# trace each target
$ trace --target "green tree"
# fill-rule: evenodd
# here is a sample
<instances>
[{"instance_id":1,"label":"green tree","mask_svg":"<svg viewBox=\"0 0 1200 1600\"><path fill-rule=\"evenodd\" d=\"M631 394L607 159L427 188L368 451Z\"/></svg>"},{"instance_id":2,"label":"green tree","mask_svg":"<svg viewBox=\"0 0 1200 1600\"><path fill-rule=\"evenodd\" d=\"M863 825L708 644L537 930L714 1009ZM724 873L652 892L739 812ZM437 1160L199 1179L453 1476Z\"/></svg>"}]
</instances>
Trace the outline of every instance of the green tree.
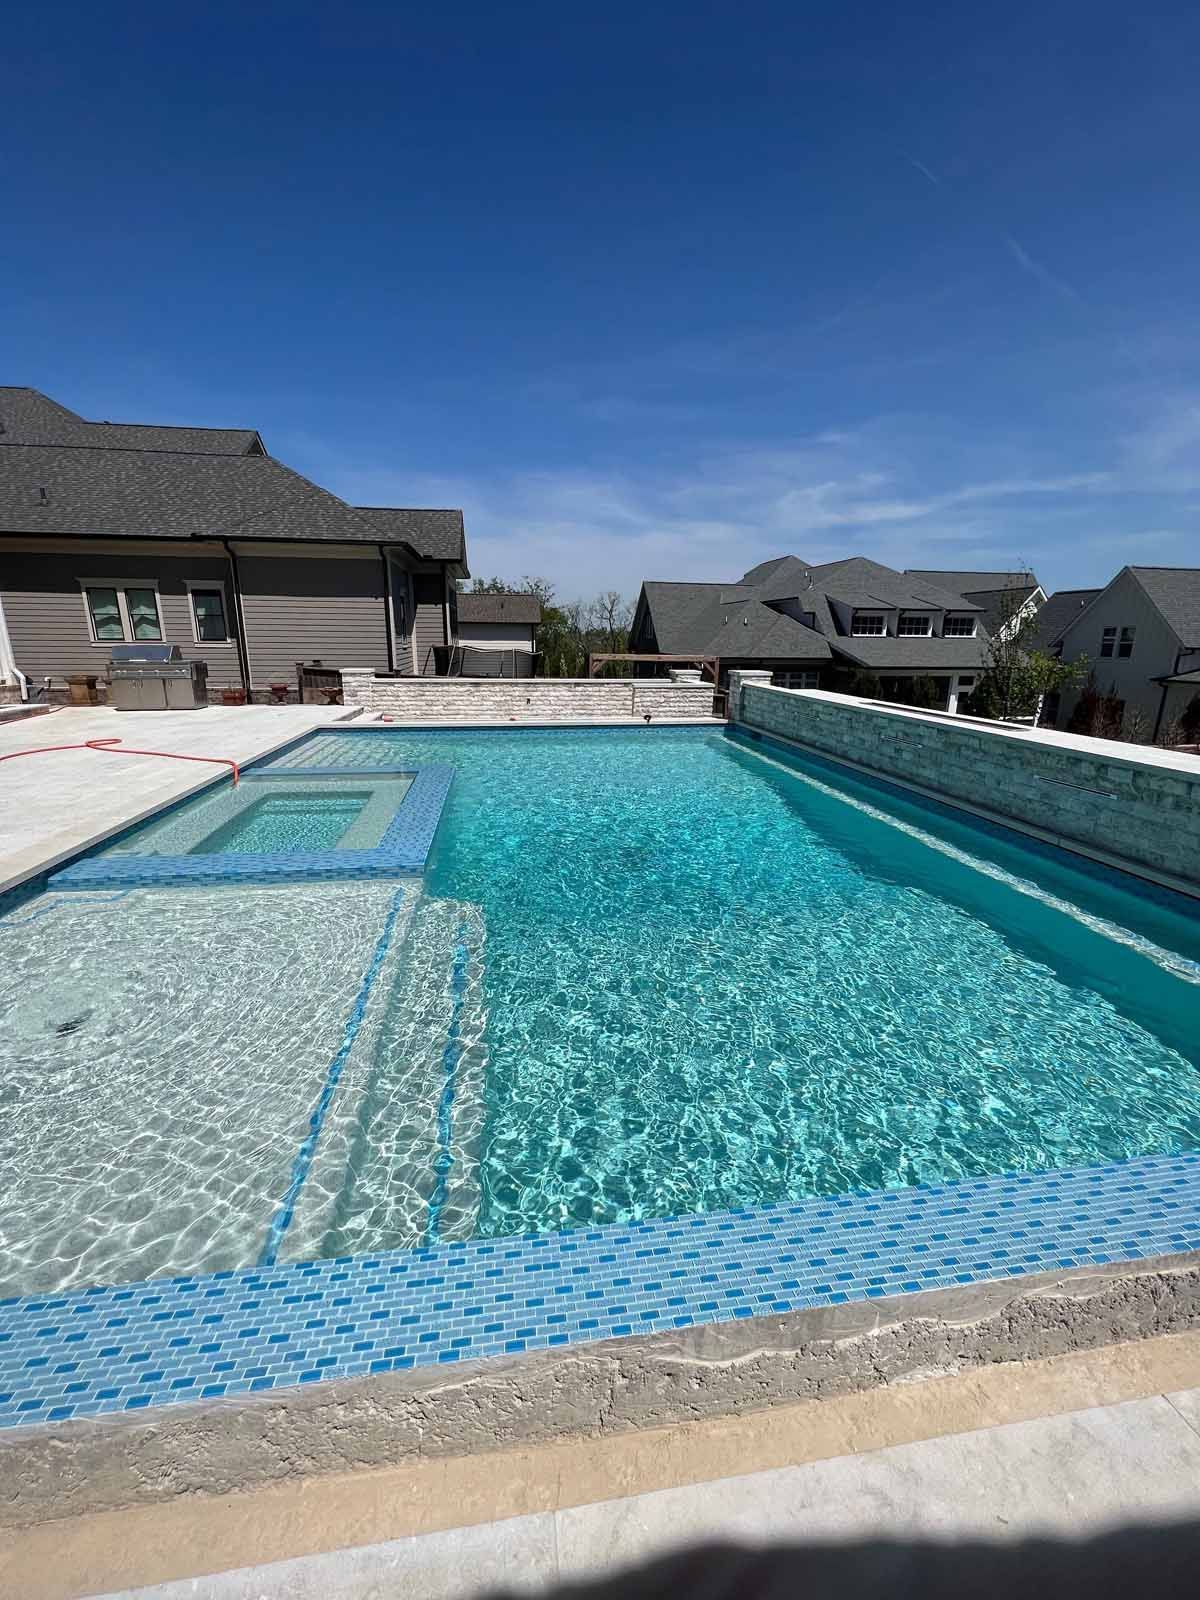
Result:
<instances>
[{"instance_id":1,"label":"green tree","mask_svg":"<svg viewBox=\"0 0 1200 1600\"><path fill-rule=\"evenodd\" d=\"M972 714L1004 721L1038 716L1044 698L1078 684L1087 671L1086 657L1067 664L1037 648L1033 642L1038 627L1036 612L1022 610L1022 588L1005 591L998 622L987 642L987 662L971 694Z\"/></svg>"}]
</instances>

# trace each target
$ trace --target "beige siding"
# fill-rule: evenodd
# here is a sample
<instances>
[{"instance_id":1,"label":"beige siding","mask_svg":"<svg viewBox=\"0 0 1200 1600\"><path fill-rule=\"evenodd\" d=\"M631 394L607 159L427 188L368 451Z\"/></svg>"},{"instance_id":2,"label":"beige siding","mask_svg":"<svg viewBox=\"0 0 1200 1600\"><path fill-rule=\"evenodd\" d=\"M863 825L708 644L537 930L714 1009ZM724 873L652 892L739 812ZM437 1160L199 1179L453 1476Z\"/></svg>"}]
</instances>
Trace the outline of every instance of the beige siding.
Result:
<instances>
[{"instance_id":1,"label":"beige siding","mask_svg":"<svg viewBox=\"0 0 1200 1600\"><path fill-rule=\"evenodd\" d=\"M1138 707L1152 729L1162 700L1162 686L1152 681L1157 676L1172 673L1180 643L1133 575L1125 572L1088 608L1063 636L1062 660L1069 662L1086 656L1102 693L1112 689L1125 703L1127 713ZM1126 659L1100 657L1103 629L1109 627L1133 626L1136 631L1132 656ZM1055 725L1065 728L1079 695L1074 691L1063 695Z\"/></svg>"},{"instance_id":2,"label":"beige siding","mask_svg":"<svg viewBox=\"0 0 1200 1600\"><path fill-rule=\"evenodd\" d=\"M165 642L178 644L186 659L204 659L208 664L210 689L241 684L236 645L195 642L186 579L224 581L228 627L235 628L228 564L219 554L181 555L173 545L165 555L161 547L131 540L120 552L100 553L86 541L56 541L39 546L27 541L22 549L0 545L0 589L17 666L38 686L46 675L60 688L66 674L84 672L105 676L112 644L92 642L82 599L80 579L117 587L123 583L157 585Z\"/></svg>"},{"instance_id":3,"label":"beige siding","mask_svg":"<svg viewBox=\"0 0 1200 1600\"><path fill-rule=\"evenodd\" d=\"M377 551L362 556L315 554L311 556L250 553L243 546L237 552L252 683L257 692L274 682L296 683L296 662L319 659L330 667L354 666L388 670L387 619L383 567Z\"/></svg>"},{"instance_id":4,"label":"beige siding","mask_svg":"<svg viewBox=\"0 0 1200 1600\"><path fill-rule=\"evenodd\" d=\"M416 672L420 675L430 676L436 674L435 649L445 645L446 578L443 569L432 572L414 572L412 581L415 605L413 638Z\"/></svg>"}]
</instances>

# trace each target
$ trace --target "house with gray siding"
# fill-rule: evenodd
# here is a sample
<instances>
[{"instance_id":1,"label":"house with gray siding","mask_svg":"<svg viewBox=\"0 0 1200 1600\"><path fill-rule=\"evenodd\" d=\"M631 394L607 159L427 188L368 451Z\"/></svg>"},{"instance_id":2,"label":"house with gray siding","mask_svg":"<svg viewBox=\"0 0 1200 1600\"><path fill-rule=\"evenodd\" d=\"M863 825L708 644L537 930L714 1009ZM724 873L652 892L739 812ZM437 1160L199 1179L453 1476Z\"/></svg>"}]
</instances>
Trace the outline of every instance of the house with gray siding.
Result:
<instances>
[{"instance_id":1,"label":"house with gray siding","mask_svg":"<svg viewBox=\"0 0 1200 1600\"><path fill-rule=\"evenodd\" d=\"M457 598L459 647L454 656L453 668L467 676L531 677L534 673L537 628L542 618L541 603L536 595L524 593L461 592Z\"/></svg>"},{"instance_id":2,"label":"house with gray siding","mask_svg":"<svg viewBox=\"0 0 1200 1600\"><path fill-rule=\"evenodd\" d=\"M780 686L878 693L888 698L904 699L914 693L914 680L931 679L935 703L953 713L962 697L970 694L988 659L985 605L926 577L901 573L860 556L816 565L788 555L763 562L730 583L644 582L632 622L630 651L717 659L722 682L731 668L769 669Z\"/></svg>"},{"instance_id":3,"label":"house with gray siding","mask_svg":"<svg viewBox=\"0 0 1200 1600\"><path fill-rule=\"evenodd\" d=\"M456 628L456 580L469 576L461 510L353 506L273 458L255 429L193 428L89 421L32 388L0 387L0 680L57 698L70 674L104 676L113 644L144 641L178 644L184 657L205 659L211 696L233 689L257 700L299 694L298 664L318 661L328 668L365 667L402 676L444 673Z\"/></svg>"},{"instance_id":4,"label":"house with gray siding","mask_svg":"<svg viewBox=\"0 0 1200 1600\"><path fill-rule=\"evenodd\" d=\"M1066 663L1085 658L1101 693L1116 697L1126 720L1136 713L1151 738L1156 738L1182 714L1200 689L1200 568L1126 566L1082 608L1073 611L1049 647ZM1054 726L1065 728L1079 699L1079 690L1064 692L1055 712Z\"/></svg>"}]
</instances>

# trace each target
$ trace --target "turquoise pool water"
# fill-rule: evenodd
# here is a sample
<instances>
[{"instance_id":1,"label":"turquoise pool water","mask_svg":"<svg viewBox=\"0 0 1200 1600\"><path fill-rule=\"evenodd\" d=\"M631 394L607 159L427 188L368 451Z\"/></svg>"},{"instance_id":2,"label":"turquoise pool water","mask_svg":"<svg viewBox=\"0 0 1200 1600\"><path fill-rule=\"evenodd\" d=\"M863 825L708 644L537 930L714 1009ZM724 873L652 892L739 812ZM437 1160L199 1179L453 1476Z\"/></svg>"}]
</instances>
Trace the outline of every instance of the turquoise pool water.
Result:
<instances>
[{"instance_id":1,"label":"turquoise pool water","mask_svg":"<svg viewBox=\"0 0 1200 1600\"><path fill-rule=\"evenodd\" d=\"M1200 1148L1200 907L814 761L788 762L716 731L328 732L145 826L114 848L156 854L318 848L338 829L341 849L387 825L417 766L447 762L457 769L425 879L47 892L0 920L0 1295L530 1232L1009 1172L1043 1170Z\"/></svg>"},{"instance_id":2,"label":"turquoise pool water","mask_svg":"<svg viewBox=\"0 0 1200 1600\"><path fill-rule=\"evenodd\" d=\"M349 793L334 796L264 795L243 812L194 845L189 853L254 852L316 851L335 848L347 830L360 814L369 797L369 793Z\"/></svg>"},{"instance_id":3,"label":"turquoise pool water","mask_svg":"<svg viewBox=\"0 0 1200 1600\"><path fill-rule=\"evenodd\" d=\"M369 849L378 846L412 782L411 774L380 773L356 781L332 776L313 783L300 778L244 779L238 787L226 782L132 831L110 846L103 854L140 855L283 854L314 853L332 849Z\"/></svg>"},{"instance_id":4,"label":"turquoise pool water","mask_svg":"<svg viewBox=\"0 0 1200 1600\"><path fill-rule=\"evenodd\" d=\"M470 955L480 970L483 1045L476 1234L499 1235L1000 1172L1084 1164L1200 1146L1200 923L1192 906L919 804L820 763L783 764L720 734L682 731L321 734L271 768L452 764L459 768L426 882L429 895L477 909ZM414 1241L411 1209L399 1223L388 1214L386 1173L372 1153L384 1132L377 1128L340 1177L340 1218L330 1244L371 1248Z\"/></svg>"}]
</instances>

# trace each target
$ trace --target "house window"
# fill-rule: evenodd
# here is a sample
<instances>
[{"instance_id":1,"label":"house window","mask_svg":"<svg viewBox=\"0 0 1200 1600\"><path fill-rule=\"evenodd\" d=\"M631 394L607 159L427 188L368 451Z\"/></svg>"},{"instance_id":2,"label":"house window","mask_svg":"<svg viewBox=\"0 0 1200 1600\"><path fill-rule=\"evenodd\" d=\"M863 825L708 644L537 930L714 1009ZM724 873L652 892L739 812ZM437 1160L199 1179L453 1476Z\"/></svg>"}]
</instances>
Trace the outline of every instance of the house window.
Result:
<instances>
[{"instance_id":1,"label":"house window","mask_svg":"<svg viewBox=\"0 0 1200 1600\"><path fill-rule=\"evenodd\" d=\"M913 614L902 614L899 619L898 626L898 637L927 637L932 635L932 620L929 615Z\"/></svg>"},{"instance_id":2,"label":"house window","mask_svg":"<svg viewBox=\"0 0 1200 1600\"><path fill-rule=\"evenodd\" d=\"M124 594L131 635L134 640L161 640L163 635L156 590L149 588L126 588Z\"/></svg>"},{"instance_id":3,"label":"house window","mask_svg":"<svg viewBox=\"0 0 1200 1600\"><path fill-rule=\"evenodd\" d=\"M881 614L860 613L856 612L853 617L852 630L852 635L860 637L872 637L885 635L886 631L885 617Z\"/></svg>"},{"instance_id":4,"label":"house window","mask_svg":"<svg viewBox=\"0 0 1200 1600\"><path fill-rule=\"evenodd\" d=\"M1131 626L1123 626L1120 630L1117 653L1119 658L1130 658L1133 652L1135 628Z\"/></svg>"},{"instance_id":5,"label":"house window","mask_svg":"<svg viewBox=\"0 0 1200 1600\"><path fill-rule=\"evenodd\" d=\"M943 626L943 637L974 637L976 629L976 619L972 616L952 615L945 618Z\"/></svg>"},{"instance_id":6,"label":"house window","mask_svg":"<svg viewBox=\"0 0 1200 1600\"><path fill-rule=\"evenodd\" d=\"M161 641L164 636L157 589L150 586L105 586L82 584L89 629L93 641L98 643L132 641Z\"/></svg>"},{"instance_id":7,"label":"house window","mask_svg":"<svg viewBox=\"0 0 1200 1600\"><path fill-rule=\"evenodd\" d=\"M772 679L773 685L790 689L815 689L819 687L820 674L818 670L789 670L774 672Z\"/></svg>"},{"instance_id":8,"label":"house window","mask_svg":"<svg viewBox=\"0 0 1200 1600\"><path fill-rule=\"evenodd\" d=\"M99 642L110 640L122 642L125 638L124 626L119 607L118 592L115 588L87 588L85 594L93 639Z\"/></svg>"},{"instance_id":9,"label":"house window","mask_svg":"<svg viewBox=\"0 0 1200 1600\"><path fill-rule=\"evenodd\" d=\"M1117 632L1116 626L1103 628L1100 655L1108 659L1113 656Z\"/></svg>"},{"instance_id":10,"label":"house window","mask_svg":"<svg viewBox=\"0 0 1200 1600\"><path fill-rule=\"evenodd\" d=\"M197 642L227 642L229 637L223 587L200 587L190 588L194 631Z\"/></svg>"}]
</instances>

